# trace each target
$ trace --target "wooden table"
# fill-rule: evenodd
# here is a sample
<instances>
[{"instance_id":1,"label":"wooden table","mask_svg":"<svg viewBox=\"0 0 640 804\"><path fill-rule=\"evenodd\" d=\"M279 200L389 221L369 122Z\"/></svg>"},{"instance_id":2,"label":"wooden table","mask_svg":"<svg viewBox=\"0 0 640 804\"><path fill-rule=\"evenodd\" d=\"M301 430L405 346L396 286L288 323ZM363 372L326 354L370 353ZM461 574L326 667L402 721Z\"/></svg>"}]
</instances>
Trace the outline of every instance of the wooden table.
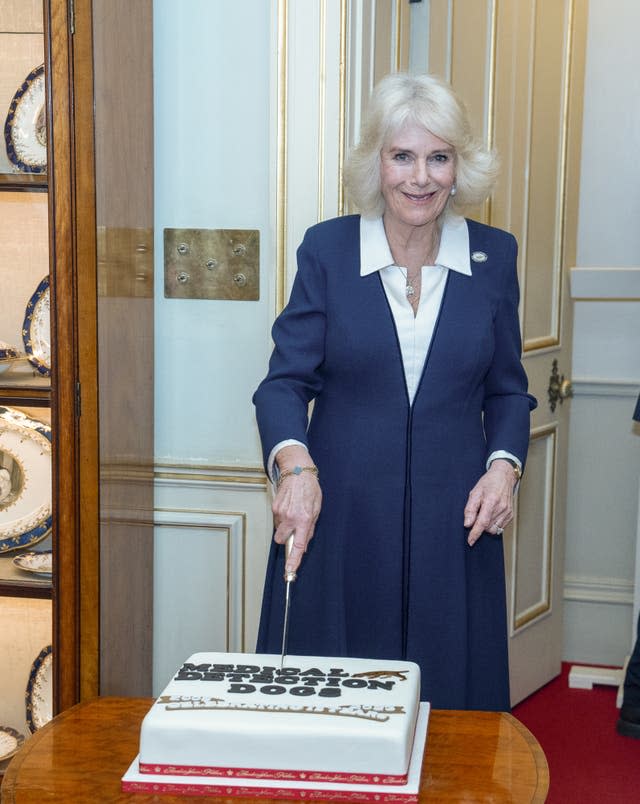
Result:
<instances>
[{"instance_id":1,"label":"wooden table","mask_svg":"<svg viewBox=\"0 0 640 804\"><path fill-rule=\"evenodd\" d=\"M104 697L82 703L60 714L28 740L9 765L1 789L1 804L83 803L128 802L133 804L166 803L181 801L232 802L240 799L201 797L196 799L170 795L123 794L120 790L120 779L137 753L140 723L152 703L152 699ZM545 802L549 781L548 766L541 748L531 733L510 714L500 713L434 710L430 715L426 750L422 773L420 802L518 802ZM270 800L259 799L264 804Z\"/></svg>"}]
</instances>

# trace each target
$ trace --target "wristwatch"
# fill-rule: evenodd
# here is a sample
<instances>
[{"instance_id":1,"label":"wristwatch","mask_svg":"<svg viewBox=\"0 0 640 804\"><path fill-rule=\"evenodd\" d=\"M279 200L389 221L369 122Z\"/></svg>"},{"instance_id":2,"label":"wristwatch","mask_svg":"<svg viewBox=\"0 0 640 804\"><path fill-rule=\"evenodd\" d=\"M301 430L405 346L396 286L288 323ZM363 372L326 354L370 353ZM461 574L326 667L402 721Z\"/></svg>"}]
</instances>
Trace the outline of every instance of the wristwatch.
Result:
<instances>
[{"instance_id":1,"label":"wristwatch","mask_svg":"<svg viewBox=\"0 0 640 804\"><path fill-rule=\"evenodd\" d=\"M511 464L513 468L516 480L517 483L522 477L522 470L520 466L513 460L509 458L502 458L506 461Z\"/></svg>"}]
</instances>

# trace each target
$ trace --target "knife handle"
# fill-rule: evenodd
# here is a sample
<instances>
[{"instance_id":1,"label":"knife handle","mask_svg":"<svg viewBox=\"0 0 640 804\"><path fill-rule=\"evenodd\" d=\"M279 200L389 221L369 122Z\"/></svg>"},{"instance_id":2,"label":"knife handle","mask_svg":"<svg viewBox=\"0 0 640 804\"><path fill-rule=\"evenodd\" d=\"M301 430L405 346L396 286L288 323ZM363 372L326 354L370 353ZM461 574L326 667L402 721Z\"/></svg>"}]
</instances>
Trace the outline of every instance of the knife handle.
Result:
<instances>
[{"instance_id":1,"label":"knife handle","mask_svg":"<svg viewBox=\"0 0 640 804\"><path fill-rule=\"evenodd\" d=\"M285 565L289 557L294 545L294 533L291 533L287 540L285 544ZM286 582L295 581L297 577L296 571L290 572L285 569L284 575L284 579Z\"/></svg>"}]
</instances>

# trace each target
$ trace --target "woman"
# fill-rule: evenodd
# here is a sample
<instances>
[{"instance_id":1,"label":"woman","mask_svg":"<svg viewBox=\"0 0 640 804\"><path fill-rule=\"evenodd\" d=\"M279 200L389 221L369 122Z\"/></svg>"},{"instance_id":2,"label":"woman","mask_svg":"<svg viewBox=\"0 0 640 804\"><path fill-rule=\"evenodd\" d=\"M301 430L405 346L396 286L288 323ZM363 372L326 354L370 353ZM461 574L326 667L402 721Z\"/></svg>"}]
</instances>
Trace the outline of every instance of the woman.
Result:
<instances>
[{"instance_id":1,"label":"woman","mask_svg":"<svg viewBox=\"0 0 640 804\"><path fill-rule=\"evenodd\" d=\"M374 92L360 142L346 169L347 190L361 214L326 221L308 229L298 253L298 270L289 303L273 327L274 349L267 376L253 396L268 472L278 484L273 506L276 529L268 566L257 650L280 653L284 603L284 541L293 532L294 544L286 569L298 571L287 650L292 654L408 659L421 665L423 698L438 708L508 710L509 698L502 529L512 520L512 498L527 452L530 410L535 406L521 363L515 238L504 232L460 217L458 209L486 198L495 178L495 158L474 141L463 105L447 85L430 76L394 74L383 79Z\"/></svg>"}]
</instances>

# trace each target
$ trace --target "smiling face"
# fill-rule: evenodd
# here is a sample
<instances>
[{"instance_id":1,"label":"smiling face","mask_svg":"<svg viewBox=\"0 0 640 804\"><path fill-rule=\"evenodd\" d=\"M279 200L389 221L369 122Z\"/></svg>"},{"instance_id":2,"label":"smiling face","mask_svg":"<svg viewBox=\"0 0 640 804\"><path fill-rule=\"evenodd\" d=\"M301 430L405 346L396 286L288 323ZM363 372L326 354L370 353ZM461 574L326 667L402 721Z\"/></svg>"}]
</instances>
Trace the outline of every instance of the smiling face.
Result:
<instances>
[{"instance_id":1,"label":"smiling face","mask_svg":"<svg viewBox=\"0 0 640 804\"><path fill-rule=\"evenodd\" d=\"M392 135L381 151L381 191L385 201L384 221L387 228L404 231L412 227L430 227L442 213L450 197L455 180L456 157L454 148L428 131L414 123L407 123Z\"/></svg>"}]
</instances>

